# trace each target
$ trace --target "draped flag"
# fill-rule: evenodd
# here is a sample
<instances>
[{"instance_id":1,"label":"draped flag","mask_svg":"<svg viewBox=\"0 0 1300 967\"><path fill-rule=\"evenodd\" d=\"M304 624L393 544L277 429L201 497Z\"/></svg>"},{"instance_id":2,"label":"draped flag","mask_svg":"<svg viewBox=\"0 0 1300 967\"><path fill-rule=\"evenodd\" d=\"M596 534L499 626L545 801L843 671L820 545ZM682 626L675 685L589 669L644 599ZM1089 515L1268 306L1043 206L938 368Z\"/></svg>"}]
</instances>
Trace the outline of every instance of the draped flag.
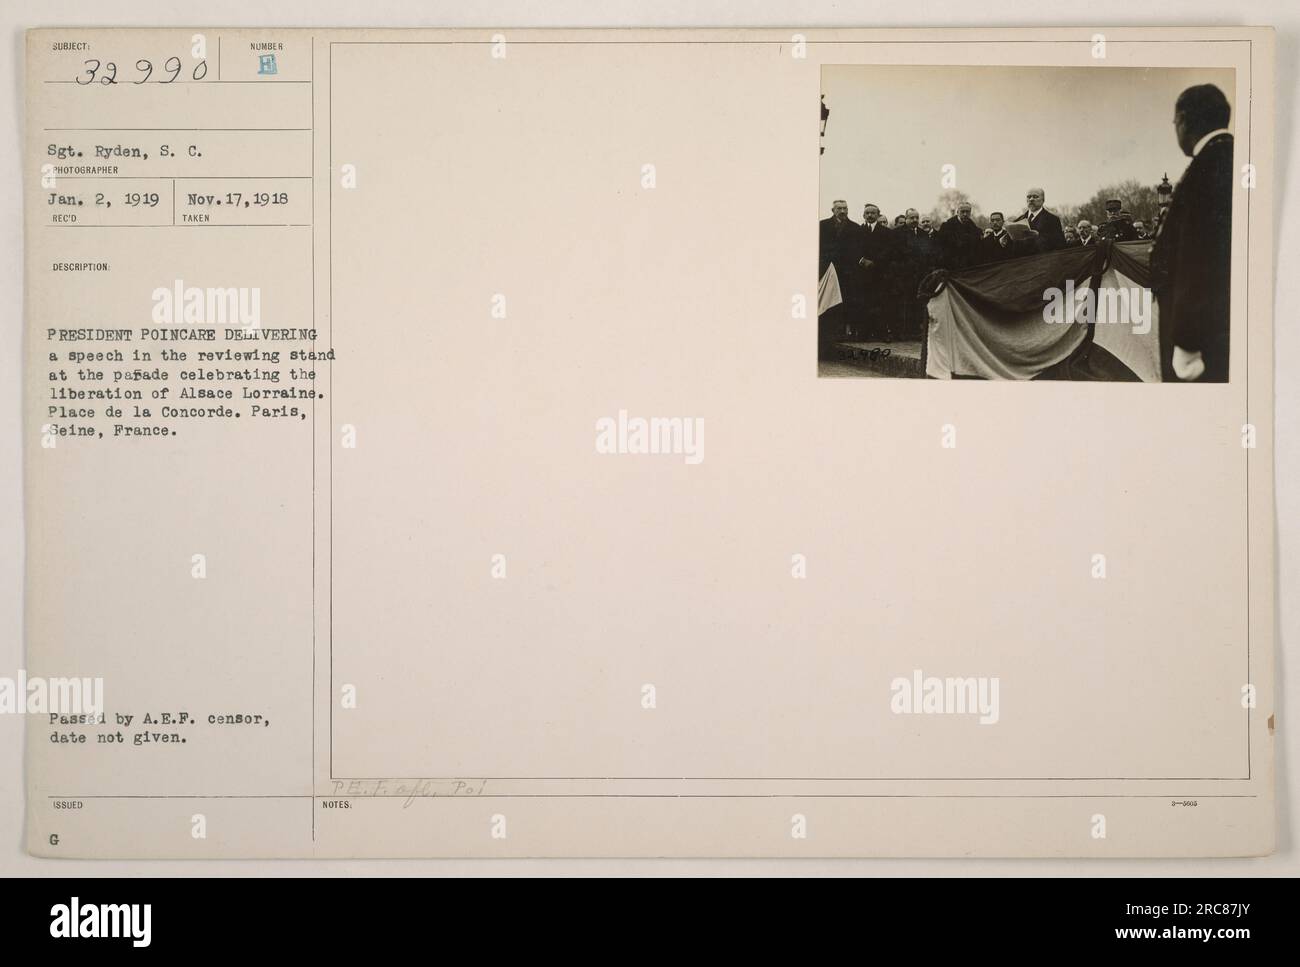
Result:
<instances>
[{"instance_id":1,"label":"draped flag","mask_svg":"<svg viewBox=\"0 0 1300 967\"><path fill-rule=\"evenodd\" d=\"M1024 379L1061 374L1067 378L1160 381L1158 318L1150 289L1150 240L1061 250L984 265L938 278L938 289L930 297L926 374L935 378L972 377L991 379Z\"/></svg>"},{"instance_id":2,"label":"draped flag","mask_svg":"<svg viewBox=\"0 0 1300 967\"><path fill-rule=\"evenodd\" d=\"M818 312L819 316L831 308L842 303L843 299L837 273L833 263L830 263L819 282L818 295Z\"/></svg>"},{"instance_id":3,"label":"draped flag","mask_svg":"<svg viewBox=\"0 0 1300 967\"><path fill-rule=\"evenodd\" d=\"M1110 247L1109 258L1101 277L1095 343L1109 352L1144 382L1161 382L1161 371L1157 304L1151 292L1150 256L1152 241L1140 241L1114 244ZM1143 324L1144 314L1149 323L1148 331Z\"/></svg>"}]
</instances>

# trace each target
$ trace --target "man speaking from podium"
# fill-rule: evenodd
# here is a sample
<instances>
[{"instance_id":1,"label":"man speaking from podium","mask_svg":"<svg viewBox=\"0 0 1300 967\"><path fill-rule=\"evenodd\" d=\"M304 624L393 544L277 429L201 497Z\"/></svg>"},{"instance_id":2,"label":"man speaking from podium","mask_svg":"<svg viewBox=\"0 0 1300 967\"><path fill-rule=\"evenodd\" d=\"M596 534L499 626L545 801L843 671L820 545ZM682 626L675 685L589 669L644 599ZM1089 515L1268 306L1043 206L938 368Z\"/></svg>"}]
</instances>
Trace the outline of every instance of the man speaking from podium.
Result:
<instances>
[{"instance_id":1,"label":"man speaking from podium","mask_svg":"<svg viewBox=\"0 0 1300 967\"><path fill-rule=\"evenodd\" d=\"M1044 207L1045 193L1041 187L1029 188L1026 194L1027 209L1015 218L1014 222L1023 222L1032 230L1037 233L1037 237L1031 237L1034 252L1046 252L1064 248L1066 244L1063 228L1059 217Z\"/></svg>"}]
</instances>

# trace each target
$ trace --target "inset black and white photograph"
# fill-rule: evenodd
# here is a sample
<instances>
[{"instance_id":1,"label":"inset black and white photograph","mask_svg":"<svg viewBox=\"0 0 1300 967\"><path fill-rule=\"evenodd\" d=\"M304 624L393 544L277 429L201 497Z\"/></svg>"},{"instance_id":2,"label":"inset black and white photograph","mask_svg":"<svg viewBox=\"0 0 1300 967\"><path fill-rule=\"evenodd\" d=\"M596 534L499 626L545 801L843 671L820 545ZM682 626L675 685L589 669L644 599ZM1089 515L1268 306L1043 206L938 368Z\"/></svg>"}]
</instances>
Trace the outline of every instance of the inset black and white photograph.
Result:
<instances>
[{"instance_id":1,"label":"inset black and white photograph","mask_svg":"<svg viewBox=\"0 0 1300 967\"><path fill-rule=\"evenodd\" d=\"M818 375L831 377L1178 382L1228 382L1229 372L1233 194L1254 176L1246 158L1234 158L1234 71L1229 69L858 65L822 67L821 102Z\"/></svg>"}]
</instances>

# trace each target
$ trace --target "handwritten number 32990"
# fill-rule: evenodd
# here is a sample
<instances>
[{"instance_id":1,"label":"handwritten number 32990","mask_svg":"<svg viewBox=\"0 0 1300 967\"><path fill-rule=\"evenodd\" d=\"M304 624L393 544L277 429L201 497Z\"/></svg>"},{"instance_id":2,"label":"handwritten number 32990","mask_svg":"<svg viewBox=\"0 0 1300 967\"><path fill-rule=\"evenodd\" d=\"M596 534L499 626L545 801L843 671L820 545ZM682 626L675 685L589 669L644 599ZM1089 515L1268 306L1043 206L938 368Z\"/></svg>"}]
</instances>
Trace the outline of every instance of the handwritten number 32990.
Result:
<instances>
[{"instance_id":1,"label":"handwritten number 32990","mask_svg":"<svg viewBox=\"0 0 1300 967\"><path fill-rule=\"evenodd\" d=\"M105 62L91 59L83 62L86 69L76 77L76 83L83 86L98 83L105 85L118 85L118 68L114 61ZM165 84L175 82L182 70L182 60L174 55L166 60L161 71L167 75L156 82ZM150 80L155 70L154 64L145 58L136 61L135 67L140 77L128 82L136 85L145 83ZM203 80L207 73L206 60L200 60L191 71L193 81Z\"/></svg>"}]
</instances>

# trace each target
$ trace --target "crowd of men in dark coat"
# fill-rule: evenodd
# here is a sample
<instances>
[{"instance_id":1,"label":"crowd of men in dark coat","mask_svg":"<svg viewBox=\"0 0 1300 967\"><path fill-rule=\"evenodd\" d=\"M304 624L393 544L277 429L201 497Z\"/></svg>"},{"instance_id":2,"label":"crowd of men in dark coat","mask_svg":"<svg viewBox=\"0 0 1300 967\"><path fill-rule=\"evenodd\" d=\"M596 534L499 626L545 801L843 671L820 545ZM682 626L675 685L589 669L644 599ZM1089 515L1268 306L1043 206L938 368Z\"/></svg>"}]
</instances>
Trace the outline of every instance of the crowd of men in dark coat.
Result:
<instances>
[{"instance_id":1,"label":"crowd of men in dark coat","mask_svg":"<svg viewBox=\"0 0 1300 967\"><path fill-rule=\"evenodd\" d=\"M1026 209L1010 220L1022 228L1013 233L1002 211L991 212L988 227L983 229L971 218L972 205L964 202L935 230L930 219L911 207L889 227L876 204L866 204L861 225L849 219L845 200L834 201L831 217L820 221L821 274L834 264L843 302L822 319L823 344L836 340L888 341L919 338L926 321L925 304L916 297L921 280L936 267L956 272L978 265L1080 245L1092 245L1105 238L1123 242L1146 237L1117 198L1107 202L1107 222L1097 230L1083 220L1075 228L1063 227L1060 217L1042 206L1046 196L1042 188L1031 188L1026 194Z\"/></svg>"},{"instance_id":2,"label":"crowd of men in dark coat","mask_svg":"<svg viewBox=\"0 0 1300 967\"><path fill-rule=\"evenodd\" d=\"M923 301L917 298L918 283L932 268L960 269L1077 245L1090 246L1107 239L1118 242L1153 238L1150 256L1151 287L1159 306L1159 346L1162 380L1173 382L1225 382L1229 379L1232 200L1234 188L1234 138L1229 128L1230 106L1222 91L1210 83L1184 89L1174 106L1174 133L1180 149L1191 161L1175 189L1168 209L1159 213L1151 234L1123 208L1120 198L1106 202L1107 221L1096 229L1084 219L1071 229L1045 207L1042 188L1029 189L1026 210L1011 221L1027 228L1010 233L1001 212L992 212L988 229L981 230L970 217L971 205L964 204L936 230L912 208L888 228L875 204L866 205L863 225L848 219L846 201L834 201L831 217L820 222L821 274L834 264L843 302L820 314L819 347L824 355L836 342L918 336L927 319Z\"/></svg>"},{"instance_id":3,"label":"crowd of men in dark coat","mask_svg":"<svg viewBox=\"0 0 1300 967\"><path fill-rule=\"evenodd\" d=\"M820 275L833 264L843 303L824 313L821 320L822 343L849 338L866 340L919 337L925 309L915 299L916 288L926 273L949 261L940 233L934 230L927 217L923 224L917 211L909 208L895 229L884 223L877 205L866 204L862 224L849 219L845 200L836 200L832 206L832 216L819 222ZM971 224L977 236L982 233Z\"/></svg>"}]
</instances>

